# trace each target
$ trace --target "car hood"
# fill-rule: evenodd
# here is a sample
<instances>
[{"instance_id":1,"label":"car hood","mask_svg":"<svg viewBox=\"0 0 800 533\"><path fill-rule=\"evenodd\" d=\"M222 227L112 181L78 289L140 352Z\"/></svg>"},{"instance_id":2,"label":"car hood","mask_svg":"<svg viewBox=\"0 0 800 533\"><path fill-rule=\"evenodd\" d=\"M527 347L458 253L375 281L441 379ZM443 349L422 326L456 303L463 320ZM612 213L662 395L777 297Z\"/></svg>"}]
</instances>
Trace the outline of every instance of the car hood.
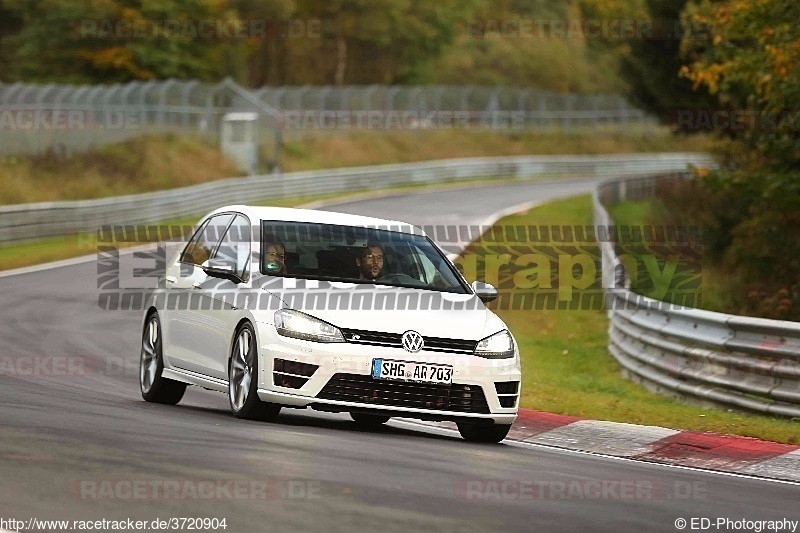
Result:
<instances>
[{"instance_id":1,"label":"car hood","mask_svg":"<svg viewBox=\"0 0 800 533\"><path fill-rule=\"evenodd\" d=\"M300 288L289 291L283 290L263 289L282 301L283 307L301 311L343 329L396 333L414 330L425 336L470 340L478 340L506 328L503 322L492 312L485 307L478 297L472 294L456 294L416 289L355 284L331 284L318 288Z\"/></svg>"}]
</instances>

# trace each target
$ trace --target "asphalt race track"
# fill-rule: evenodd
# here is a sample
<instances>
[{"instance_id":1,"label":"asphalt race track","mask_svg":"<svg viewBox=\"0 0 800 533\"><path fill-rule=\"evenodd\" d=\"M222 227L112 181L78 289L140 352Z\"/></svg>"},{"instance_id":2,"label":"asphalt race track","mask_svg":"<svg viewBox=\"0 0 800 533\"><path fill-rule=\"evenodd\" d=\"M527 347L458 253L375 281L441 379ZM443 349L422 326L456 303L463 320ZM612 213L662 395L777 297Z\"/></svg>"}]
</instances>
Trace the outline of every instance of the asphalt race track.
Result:
<instances>
[{"instance_id":1,"label":"asphalt race track","mask_svg":"<svg viewBox=\"0 0 800 533\"><path fill-rule=\"evenodd\" d=\"M357 430L348 416L285 409L276 423L243 422L230 416L226 395L190 388L178 406L149 405L140 398L138 375L141 312L101 310L97 303L97 265L92 261L38 272L0 277L0 478L0 528L11 529L1 520L143 520L224 517L226 529L200 526L195 529L243 532L272 531L442 531L678 531L675 520L710 519L710 531L734 531L734 525L717 529L716 520L800 520L800 487L791 484L634 462L517 443L479 445L466 443L456 434L397 419L374 431ZM419 224L478 224L495 212L525 201L539 201L588 192L595 182L584 179L421 193L338 204L331 209L410 221Z\"/></svg>"}]
</instances>

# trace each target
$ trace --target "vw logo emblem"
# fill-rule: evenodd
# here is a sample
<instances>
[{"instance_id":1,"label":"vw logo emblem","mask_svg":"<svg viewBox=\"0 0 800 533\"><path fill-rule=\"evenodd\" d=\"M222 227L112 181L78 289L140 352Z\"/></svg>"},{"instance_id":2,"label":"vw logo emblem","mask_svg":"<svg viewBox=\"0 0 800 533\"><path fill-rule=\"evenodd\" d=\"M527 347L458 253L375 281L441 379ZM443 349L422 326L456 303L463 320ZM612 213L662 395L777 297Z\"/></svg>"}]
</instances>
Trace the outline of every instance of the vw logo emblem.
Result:
<instances>
[{"instance_id":1,"label":"vw logo emblem","mask_svg":"<svg viewBox=\"0 0 800 533\"><path fill-rule=\"evenodd\" d=\"M401 339L403 348L407 351L414 353L419 351L423 348L424 344L424 340L422 336L417 332L412 330L408 330L403 334Z\"/></svg>"}]
</instances>

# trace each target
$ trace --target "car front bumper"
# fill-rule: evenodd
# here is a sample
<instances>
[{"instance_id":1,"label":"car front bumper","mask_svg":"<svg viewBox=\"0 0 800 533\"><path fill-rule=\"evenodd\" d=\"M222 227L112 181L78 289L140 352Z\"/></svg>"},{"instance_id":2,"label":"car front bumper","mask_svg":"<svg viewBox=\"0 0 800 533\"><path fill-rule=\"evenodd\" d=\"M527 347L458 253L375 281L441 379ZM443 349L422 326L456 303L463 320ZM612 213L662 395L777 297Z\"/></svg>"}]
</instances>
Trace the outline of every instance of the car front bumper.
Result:
<instances>
[{"instance_id":1,"label":"car front bumper","mask_svg":"<svg viewBox=\"0 0 800 533\"><path fill-rule=\"evenodd\" d=\"M319 343L278 336L272 326L264 325L269 331L262 337L258 394L261 400L291 407L310 407L321 411L344 412L360 412L418 419L481 423L510 424L516 418L519 399L519 384L514 395L503 394L504 404L513 406L503 408L496 383L520 382L521 376L518 357L503 359L488 359L469 354L422 351L413 354L398 348L347 343ZM371 371L374 358L404 362L453 365L452 385L433 385L372 378ZM276 373L276 359L304 364L293 386L280 386L285 373Z\"/></svg>"}]
</instances>

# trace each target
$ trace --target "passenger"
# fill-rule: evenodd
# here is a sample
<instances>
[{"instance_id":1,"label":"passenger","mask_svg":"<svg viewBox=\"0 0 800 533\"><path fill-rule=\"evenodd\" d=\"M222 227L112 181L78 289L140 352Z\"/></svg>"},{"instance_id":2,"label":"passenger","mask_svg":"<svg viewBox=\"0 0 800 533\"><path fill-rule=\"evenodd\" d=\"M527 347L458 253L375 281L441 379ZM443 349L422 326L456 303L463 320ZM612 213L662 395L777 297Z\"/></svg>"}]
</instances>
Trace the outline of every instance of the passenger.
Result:
<instances>
[{"instance_id":1,"label":"passenger","mask_svg":"<svg viewBox=\"0 0 800 533\"><path fill-rule=\"evenodd\" d=\"M287 274L285 245L276 239L267 237L264 242L267 244L266 251L266 263L265 267L267 272L274 275L283 275Z\"/></svg>"}]
</instances>

